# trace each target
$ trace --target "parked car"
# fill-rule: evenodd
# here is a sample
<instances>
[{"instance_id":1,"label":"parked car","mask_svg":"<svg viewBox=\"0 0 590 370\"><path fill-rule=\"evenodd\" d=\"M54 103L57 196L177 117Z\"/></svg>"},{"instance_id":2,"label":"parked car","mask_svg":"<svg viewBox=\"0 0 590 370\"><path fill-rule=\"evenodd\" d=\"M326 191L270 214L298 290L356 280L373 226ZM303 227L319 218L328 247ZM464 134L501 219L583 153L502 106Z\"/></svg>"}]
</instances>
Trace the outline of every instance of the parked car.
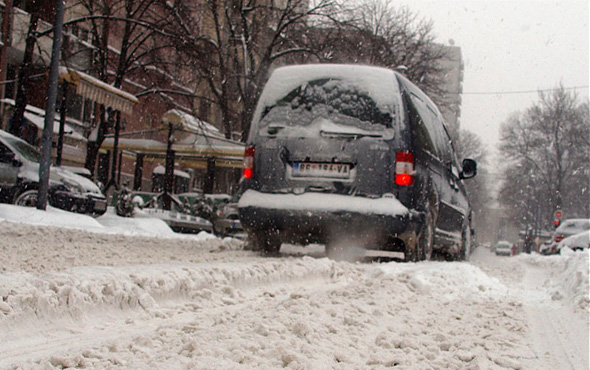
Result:
<instances>
[{"instance_id":1,"label":"parked car","mask_svg":"<svg viewBox=\"0 0 590 370\"><path fill-rule=\"evenodd\" d=\"M496 244L495 249L495 254L499 256L500 255L511 256L513 253L513 244L507 241L500 241Z\"/></svg>"},{"instance_id":2,"label":"parked car","mask_svg":"<svg viewBox=\"0 0 590 370\"><path fill-rule=\"evenodd\" d=\"M580 233L569 236L565 238L559 242L557 248L559 252L564 248L569 248L573 250L581 250L590 248L590 231L587 230Z\"/></svg>"},{"instance_id":3,"label":"parked car","mask_svg":"<svg viewBox=\"0 0 590 370\"><path fill-rule=\"evenodd\" d=\"M471 228L471 207L462 181L476 175L476 162L470 159L459 162L441 114L429 97L403 76L389 69L356 65L304 65L278 68L270 76L255 110L245 153L242 194L238 204L241 224L249 234L253 247L268 253L276 253L283 242L304 244L324 243L330 256L339 247L338 241L353 238L368 248L403 253L406 261L428 260L434 251L453 259L464 259L470 254Z\"/></svg>"},{"instance_id":4,"label":"parked car","mask_svg":"<svg viewBox=\"0 0 590 370\"><path fill-rule=\"evenodd\" d=\"M146 215L160 219L167 223L170 228L176 232L183 233L191 233L195 234L204 231L213 233L214 229L212 221L213 210L204 197L202 193L192 193L170 194L164 192L158 193L139 191L133 191L130 196L134 207L138 208ZM164 205L166 198L170 204L171 210L165 210Z\"/></svg>"},{"instance_id":5,"label":"parked car","mask_svg":"<svg viewBox=\"0 0 590 370\"><path fill-rule=\"evenodd\" d=\"M39 169L40 153L36 148L5 131L0 130L0 201L25 206L36 206L37 202L39 183ZM105 196L97 185L89 179L57 166L52 166L50 170L48 197L48 202L51 206L69 211L98 216L104 214L107 208L107 201Z\"/></svg>"},{"instance_id":6,"label":"parked car","mask_svg":"<svg viewBox=\"0 0 590 370\"><path fill-rule=\"evenodd\" d=\"M590 231L590 219L568 219L563 222L555 231L551 242L548 247L542 250L541 253L547 255L555 254L559 253L560 248L559 247L560 242L566 238L580 233L586 231Z\"/></svg>"}]
</instances>

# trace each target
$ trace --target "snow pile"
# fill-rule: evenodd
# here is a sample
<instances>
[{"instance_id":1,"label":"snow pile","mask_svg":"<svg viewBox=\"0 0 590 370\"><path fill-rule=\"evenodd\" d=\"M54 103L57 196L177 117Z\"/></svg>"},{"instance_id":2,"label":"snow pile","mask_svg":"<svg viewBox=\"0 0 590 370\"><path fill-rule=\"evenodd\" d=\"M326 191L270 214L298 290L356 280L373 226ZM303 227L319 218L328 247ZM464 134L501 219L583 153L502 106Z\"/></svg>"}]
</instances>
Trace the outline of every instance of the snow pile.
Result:
<instances>
[{"instance_id":1,"label":"snow pile","mask_svg":"<svg viewBox=\"0 0 590 370\"><path fill-rule=\"evenodd\" d=\"M81 215L49 206L47 207L47 211L42 211L32 208L28 208L7 204L0 204L0 220L9 220L13 222L37 225L56 226L72 228L83 230L96 230L105 231L104 227L95 219L89 216Z\"/></svg>"},{"instance_id":2,"label":"snow pile","mask_svg":"<svg viewBox=\"0 0 590 370\"><path fill-rule=\"evenodd\" d=\"M85 215L69 212L49 206L46 211L0 203L0 222L4 220L17 223L23 223L35 225L52 226L106 234L112 234L134 236L145 236L163 238L185 238L199 240L205 240L215 238L215 236L205 232L195 235L189 235L176 233L161 219L150 217L138 209L134 218L124 218L117 216L113 208L109 207L105 214L97 218Z\"/></svg>"},{"instance_id":3,"label":"snow pile","mask_svg":"<svg viewBox=\"0 0 590 370\"><path fill-rule=\"evenodd\" d=\"M480 268L469 264L436 262L422 263L417 265L397 264L389 264L376 268L388 274L397 275L403 274L407 276L411 285L417 292L425 293L430 293L434 291L442 296L446 300L451 301L461 299L495 299L504 297L508 294L508 290L496 277L491 277L483 272Z\"/></svg>"},{"instance_id":4,"label":"snow pile","mask_svg":"<svg viewBox=\"0 0 590 370\"><path fill-rule=\"evenodd\" d=\"M575 252L563 249L560 253L566 257L565 265L562 271L555 279L555 286L556 290L565 292L573 302L575 306L583 310L588 310L590 301L589 290L589 255L587 249L582 252Z\"/></svg>"},{"instance_id":5,"label":"snow pile","mask_svg":"<svg viewBox=\"0 0 590 370\"><path fill-rule=\"evenodd\" d=\"M548 256L522 254L515 258L521 260L528 264L545 268L548 273L546 277L545 285L552 295L553 299L565 299L569 301L573 307L586 311L590 308L589 278L589 253L588 249L581 251L573 251L568 248L564 248L560 255Z\"/></svg>"},{"instance_id":6,"label":"snow pile","mask_svg":"<svg viewBox=\"0 0 590 370\"><path fill-rule=\"evenodd\" d=\"M316 246L282 248L279 258L266 258L240 248L237 240L186 236L148 236L154 230L142 229L150 220L122 218L112 214L89 220L80 215L67 215L51 210L46 213L31 209L0 208L5 221L0 220L0 368L48 369L70 367L96 368L289 369L381 369L389 367L408 369L521 369L588 368L587 331L570 329L587 327L588 315L572 312L574 297L579 307L588 281L588 252L556 256L524 255L512 258L496 256L483 248L475 249L471 262L351 263L328 260ZM64 225L76 219L87 223L92 232L45 225ZM555 346L555 337L559 343L568 343L566 347ZM552 295L572 298L552 300ZM41 225L26 225L30 219ZM19 218L21 223L11 222L11 217ZM541 325L546 322L561 330Z\"/></svg>"},{"instance_id":7,"label":"snow pile","mask_svg":"<svg viewBox=\"0 0 590 370\"><path fill-rule=\"evenodd\" d=\"M307 257L295 264L290 261L275 261L254 265L218 265L214 264L200 265L137 265L114 268L106 266L78 267L39 276L23 273L8 273L0 275L0 311L3 315L0 321L49 317L53 315L78 317L86 311L92 310L99 306L119 309L140 308L150 311L158 309L157 301L178 298L193 298L210 293L214 287L225 286L237 287L275 283L295 279L329 277L333 269L332 262L325 260L317 260Z\"/></svg>"}]
</instances>

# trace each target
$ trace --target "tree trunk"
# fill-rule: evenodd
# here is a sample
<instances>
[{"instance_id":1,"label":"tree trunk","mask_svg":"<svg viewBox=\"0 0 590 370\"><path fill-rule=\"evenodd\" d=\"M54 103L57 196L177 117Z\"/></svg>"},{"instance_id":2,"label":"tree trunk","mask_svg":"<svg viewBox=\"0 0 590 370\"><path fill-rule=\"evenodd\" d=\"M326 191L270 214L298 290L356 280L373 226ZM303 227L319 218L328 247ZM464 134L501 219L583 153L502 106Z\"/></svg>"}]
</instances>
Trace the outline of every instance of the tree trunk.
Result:
<instances>
[{"instance_id":1,"label":"tree trunk","mask_svg":"<svg viewBox=\"0 0 590 370\"><path fill-rule=\"evenodd\" d=\"M27 105L28 83L29 78L33 64L33 55L36 42L36 38L35 34L37 29L39 18L39 14L35 12L31 14L31 16L27 36L23 62L19 70L17 90L14 113L12 118L11 133L19 137L23 137L24 133L24 113Z\"/></svg>"}]
</instances>

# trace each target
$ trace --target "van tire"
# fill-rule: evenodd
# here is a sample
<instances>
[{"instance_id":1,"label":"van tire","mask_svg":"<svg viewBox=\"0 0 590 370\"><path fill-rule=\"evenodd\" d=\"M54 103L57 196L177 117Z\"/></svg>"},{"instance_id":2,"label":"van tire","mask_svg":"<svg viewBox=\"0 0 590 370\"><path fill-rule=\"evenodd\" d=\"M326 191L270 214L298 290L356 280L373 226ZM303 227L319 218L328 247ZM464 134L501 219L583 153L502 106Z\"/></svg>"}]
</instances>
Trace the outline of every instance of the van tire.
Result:
<instances>
[{"instance_id":1,"label":"van tire","mask_svg":"<svg viewBox=\"0 0 590 370\"><path fill-rule=\"evenodd\" d=\"M416 244L418 260L431 260L433 252L434 232L434 223L433 219L432 212L429 211L426 216L417 244Z\"/></svg>"},{"instance_id":2,"label":"van tire","mask_svg":"<svg viewBox=\"0 0 590 370\"><path fill-rule=\"evenodd\" d=\"M37 207L38 195L38 190L33 188L26 188L16 192L14 197L13 204L20 206L33 207Z\"/></svg>"},{"instance_id":3,"label":"van tire","mask_svg":"<svg viewBox=\"0 0 590 370\"><path fill-rule=\"evenodd\" d=\"M275 256L279 254L281 243L275 234L276 233L272 232L266 232L254 233L250 234L248 244L248 249L258 252L265 256Z\"/></svg>"}]
</instances>

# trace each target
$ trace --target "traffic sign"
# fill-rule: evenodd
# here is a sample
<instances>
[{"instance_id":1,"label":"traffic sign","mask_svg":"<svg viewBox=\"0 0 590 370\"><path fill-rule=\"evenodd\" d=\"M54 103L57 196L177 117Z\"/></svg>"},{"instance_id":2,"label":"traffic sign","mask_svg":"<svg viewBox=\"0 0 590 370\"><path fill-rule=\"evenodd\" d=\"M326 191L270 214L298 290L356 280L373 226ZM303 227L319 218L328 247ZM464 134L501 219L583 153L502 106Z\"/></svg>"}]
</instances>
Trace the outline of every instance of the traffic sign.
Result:
<instances>
[{"instance_id":1,"label":"traffic sign","mask_svg":"<svg viewBox=\"0 0 590 370\"><path fill-rule=\"evenodd\" d=\"M563 212L560 210L556 210L554 213L554 217L557 219L561 219L563 215Z\"/></svg>"}]
</instances>

